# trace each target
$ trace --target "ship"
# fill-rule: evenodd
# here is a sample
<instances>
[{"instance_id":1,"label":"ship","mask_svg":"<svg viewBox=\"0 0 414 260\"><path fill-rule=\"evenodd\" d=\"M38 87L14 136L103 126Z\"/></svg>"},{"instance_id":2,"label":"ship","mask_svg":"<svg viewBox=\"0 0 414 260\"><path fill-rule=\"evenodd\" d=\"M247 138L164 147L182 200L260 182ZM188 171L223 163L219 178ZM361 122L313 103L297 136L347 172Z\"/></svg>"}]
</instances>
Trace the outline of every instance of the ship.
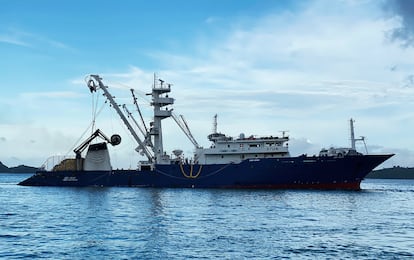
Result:
<instances>
[{"instance_id":1,"label":"ship","mask_svg":"<svg viewBox=\"0 0 414 260\"><path fill-rule=\"evenodd\" d=\"M237 137L232 137L217 131L217 115L214 116L212 133L207 136L211 144L207 149L199 145L192 134L184 117L175 115L172 106L176 100L169 95L173 86L154 76L154 80L151 93L146 94L151 97L151 103L153 116L148 126L144 119L132 88L131 91L134 103L141 120L137 120L125 105L119 105L99 75L90 75L84 80L91 93L101 92L119 116L137 144L136 150L143 159L132 169L112 169L109 152L110 147L121 143L121 136L117 134L108 137L101 130L97 129L75 149L73 157L63 159L48 169L44 166L32 176L19 183L24 186L63 186L82 187L87 186L110 187L116 186L135 187L178 188L275 189L322 189L361 190L360 185L365 176L382 163L395 154L364 154L356 150L356 141L364 141L364 138L355 138L354 133L353 119L350 120L351 138L351 147L322 149L318 155L308 155L290 156L288 143L289 137L284 131L278 136L261 136L241 134ZM164 150L163 141L162 121L172 117L194 146L194 155L187 159L179 148L169 154Z\"/></svg>"}]
</instances>

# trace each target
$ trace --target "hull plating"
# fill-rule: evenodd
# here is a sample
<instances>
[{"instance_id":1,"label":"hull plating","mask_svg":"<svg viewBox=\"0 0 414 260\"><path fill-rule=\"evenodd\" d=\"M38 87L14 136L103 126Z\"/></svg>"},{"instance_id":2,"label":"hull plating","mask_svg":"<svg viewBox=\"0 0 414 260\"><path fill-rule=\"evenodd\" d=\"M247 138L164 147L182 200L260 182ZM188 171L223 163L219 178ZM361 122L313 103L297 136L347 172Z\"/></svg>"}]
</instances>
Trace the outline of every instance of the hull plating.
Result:
<instances>
[{"instance_id":1,"label":"hull plating","mask_svg":"<svg viewBox=\"0 0 414 260\"><path fill-rule=\"evenodd\" d=\"M393 155L365 155L363 156L350 156L342 158L322 157L314 157L270 158L246 160L239 164L193 165L183 165L179 164L169 165L156 165L154 170L145 170L141 171L133 170L91 171L62 171L52 172L40 171L31 177L18 184L28 186L123 186L146 187L184 188L257 188L280 189L347 189L356 190L360 189L360 182L371 170Z\"/></svg>"}]
</instances>

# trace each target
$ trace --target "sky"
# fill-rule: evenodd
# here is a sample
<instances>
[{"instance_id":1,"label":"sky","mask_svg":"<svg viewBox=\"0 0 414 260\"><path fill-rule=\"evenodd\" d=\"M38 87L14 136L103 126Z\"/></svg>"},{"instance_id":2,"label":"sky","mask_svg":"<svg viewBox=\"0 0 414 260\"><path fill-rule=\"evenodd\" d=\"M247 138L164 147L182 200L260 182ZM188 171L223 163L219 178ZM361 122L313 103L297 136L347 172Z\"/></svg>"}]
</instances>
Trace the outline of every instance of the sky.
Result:
<instances>
[{"instance_id":1,"label":"sky","mask_svg":"<svg viewBox=\"0 0 414 260\"><path fill-rule=\"evenodd\" d=\"M141 157L134 151L136 144L114 111L101 95L91 95L84 80L88 74L100 74L119 104L126 104L134 112L129 88L136 89L146 121L151 121L150 99L144 94L150 92L154 74L173 85L170 96L175 98L174 113L184 115L196 140L204 147L210 146L206 136L212 132L214 114L218 114L218 130L230 136L247 135L279 135L285 130L290 138L289 146L292 155L317 154L321 148L350 146L349 120L353 117L356 136L364 136L369 153L396 153L381 167L401 166L414 168L414 2L401 0L320 0L298 1L271 0L251 1L226 0L170 1L54 1L48 0L28 1L0 0L0 161L9 166L24 165L41 166L52 155L73 155L72 149L91 134L91 123L96 115L93 111L100 110L94 125L109 136L117 132L123 139L121 145L110 148L112 164L117 168L135 167ZM182 149L189 157L194 147L171 119L165 119L163 125L165 150ZM357 150L365 152L364 144L358 143Z\"/></svg>"}]
</instances>

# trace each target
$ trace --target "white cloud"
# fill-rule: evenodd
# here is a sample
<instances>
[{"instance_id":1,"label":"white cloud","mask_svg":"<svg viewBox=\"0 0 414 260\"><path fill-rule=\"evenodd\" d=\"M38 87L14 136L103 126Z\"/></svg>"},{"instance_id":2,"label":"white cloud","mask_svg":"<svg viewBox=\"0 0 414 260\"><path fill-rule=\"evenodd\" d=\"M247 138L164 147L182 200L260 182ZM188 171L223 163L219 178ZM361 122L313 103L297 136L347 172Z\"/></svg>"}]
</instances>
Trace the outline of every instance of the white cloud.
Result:
<instances>
[{"instance_id":1,"label":"white cloud","mask_svg":"<svg viewBox=\"0 0 414 260\"><path fill-rule=\"evenodd\" d=\"M2 140L2 146L8 149L0 149L0 157L5 164L9 166L14 166L24 164L39 167L46 159L50 155L59 153L64 155L69 150L77 138L63 133L71 128L68 126L59 130L54 130L53 127L49 128L37 127L25 124L1 124L2 135L7 137Z\"/></svg>"},{"instance_id":2,"label":"white cloud","mask_svg":"<svg viewBox=\"0 0 414 260\"><path fill-rule=\"evenodd\" d=\"M50 92L28 92L22 93L21 92L20 97L24 99L40 99L47 98L58 99L79 98L85 95L83 95L77 92L69 91L52 91Z\"/></svg>"},{"instance_id":3,"label":"white cloud","mask_svg":"<svg viewBox=\"0 0 414 260\"><path fill-rule=\"evenodd\" d=\"M0 35L0 42L6 43L14 45L22 46L26 47L30 47L30 44L27 43L19 39L19 38L12 35L6 35L2 34L4 35Z\"/></svg>"},{"instance_id":4,"label":"white cloud","mask_svg":"<svg viewBox=\"0 0 414 260\"><path fill-rule=\"evenodd\" d=\"M23 30L16 28L12 27L0 33L0 42L16 45L28 48L43 49L45 46L49 48L50 47L57 49L60 49L72 52L76 52L76 49L62 42L52 39L43 36L39 34L30 33Z\"/></svg>"},{"instance_id":5,"label":"white cloud","mask_svg":"<svg viewBox=\"0 0 414 260\"><path fill-rule=\"evenodd\" d=\"M219 17L209 16L211 17L207 17L205 20L205 23L208 24L212 24L217 22L221 20Z\"/></svg>"}]
</instances>

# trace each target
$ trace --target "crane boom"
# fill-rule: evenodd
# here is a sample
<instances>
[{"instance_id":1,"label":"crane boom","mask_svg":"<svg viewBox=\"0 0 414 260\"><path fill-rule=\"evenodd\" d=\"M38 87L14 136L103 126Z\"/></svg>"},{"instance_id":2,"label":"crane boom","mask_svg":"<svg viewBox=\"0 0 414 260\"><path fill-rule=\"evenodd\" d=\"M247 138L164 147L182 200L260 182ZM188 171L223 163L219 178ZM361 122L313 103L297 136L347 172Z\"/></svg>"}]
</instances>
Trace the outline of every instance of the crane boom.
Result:
<instances>
[{"instance_id":1,"label":"crane boom","mask_svg":"<svg viewBox=\"0 0 414 260\"><path fill-rule=\"evenodd\" d=\"M85 149L95 138L100 137L106 141L107 143L111 143L111 140L99 129L97 129L93 134L77 147L74 150L74 151L77 156L81 156L80 155Z\"/></svg>"},{"instance_id":2,"label":"crane boom","mask_svg":"<svg viewBox=\"0 0 414 260\"><path fill-rule=\"evenodd\" d=\"M128 109L126 105L122 105L122 106L124 110L133 121L134 123L140 131L144 137L144 143L149 146L152 147L153 147L153 145L151 141L149 133L144 131L142 128L135 119L132 114Z\"/></svg>"},{"instance_id":3,"label":"crane boom","mask_svg":"<svg viewBox=\"0 0 414 260\"><path fill-rule=\"evenodd\" d=\"M183 115L180 115L180 117L178 117L173 113L172 112L172 116L174 120L180 128L193 144L196 148L200 148L200 146L193 136Z\"/></svg>"},{"instance_id":4,"label":"crane boom","mask_svg":"<svg viewBox=\"0 0 414 260\"><path fill-rule=\"evenodd\" d=\"M135 119L132 114L128 109L124 103L122 106L122 107L124 110L133 121L134 123L140 131L142 134L142 135L146 136L147 133L145 132Z\"/></svg>"},{"instance_id":5,"label":"crane boom","mask_svg":"<svg viewBox=\"0 0 414 260\"><path fill-rule=\"evenodd\" d=\"M145 155L148 158L149 162L153 162L153 157L146 147L146 146L142 140L140 139L127 119L120 109L119 106L114 99L107 89L108 87L104 85L101 79L98 75L90 75L90 79L88 80L87 84L91 92L96 92L98 88L98 86L96 86L95 81L98 82L99 88L102 90L112 106L116 111L132 135L133 137L137 142L139 144L138 149L142 151Z\"/></svg>"},{"instance_id":6,"label":"crane boom","mask_svg":"<svg viewBox=\"0 0 414 260\"><path fill-rule=\"evenodd\" d=\"M143 116L139 107L136 96L135 97L134 89L130 89L131 92L133 97L134 103L136 106L138 112L140 116L141 121L144 127L146 133L148 134L149 132L147 127L145 123L145 119L144 121Z\"/></svg>"}]
</instances>

